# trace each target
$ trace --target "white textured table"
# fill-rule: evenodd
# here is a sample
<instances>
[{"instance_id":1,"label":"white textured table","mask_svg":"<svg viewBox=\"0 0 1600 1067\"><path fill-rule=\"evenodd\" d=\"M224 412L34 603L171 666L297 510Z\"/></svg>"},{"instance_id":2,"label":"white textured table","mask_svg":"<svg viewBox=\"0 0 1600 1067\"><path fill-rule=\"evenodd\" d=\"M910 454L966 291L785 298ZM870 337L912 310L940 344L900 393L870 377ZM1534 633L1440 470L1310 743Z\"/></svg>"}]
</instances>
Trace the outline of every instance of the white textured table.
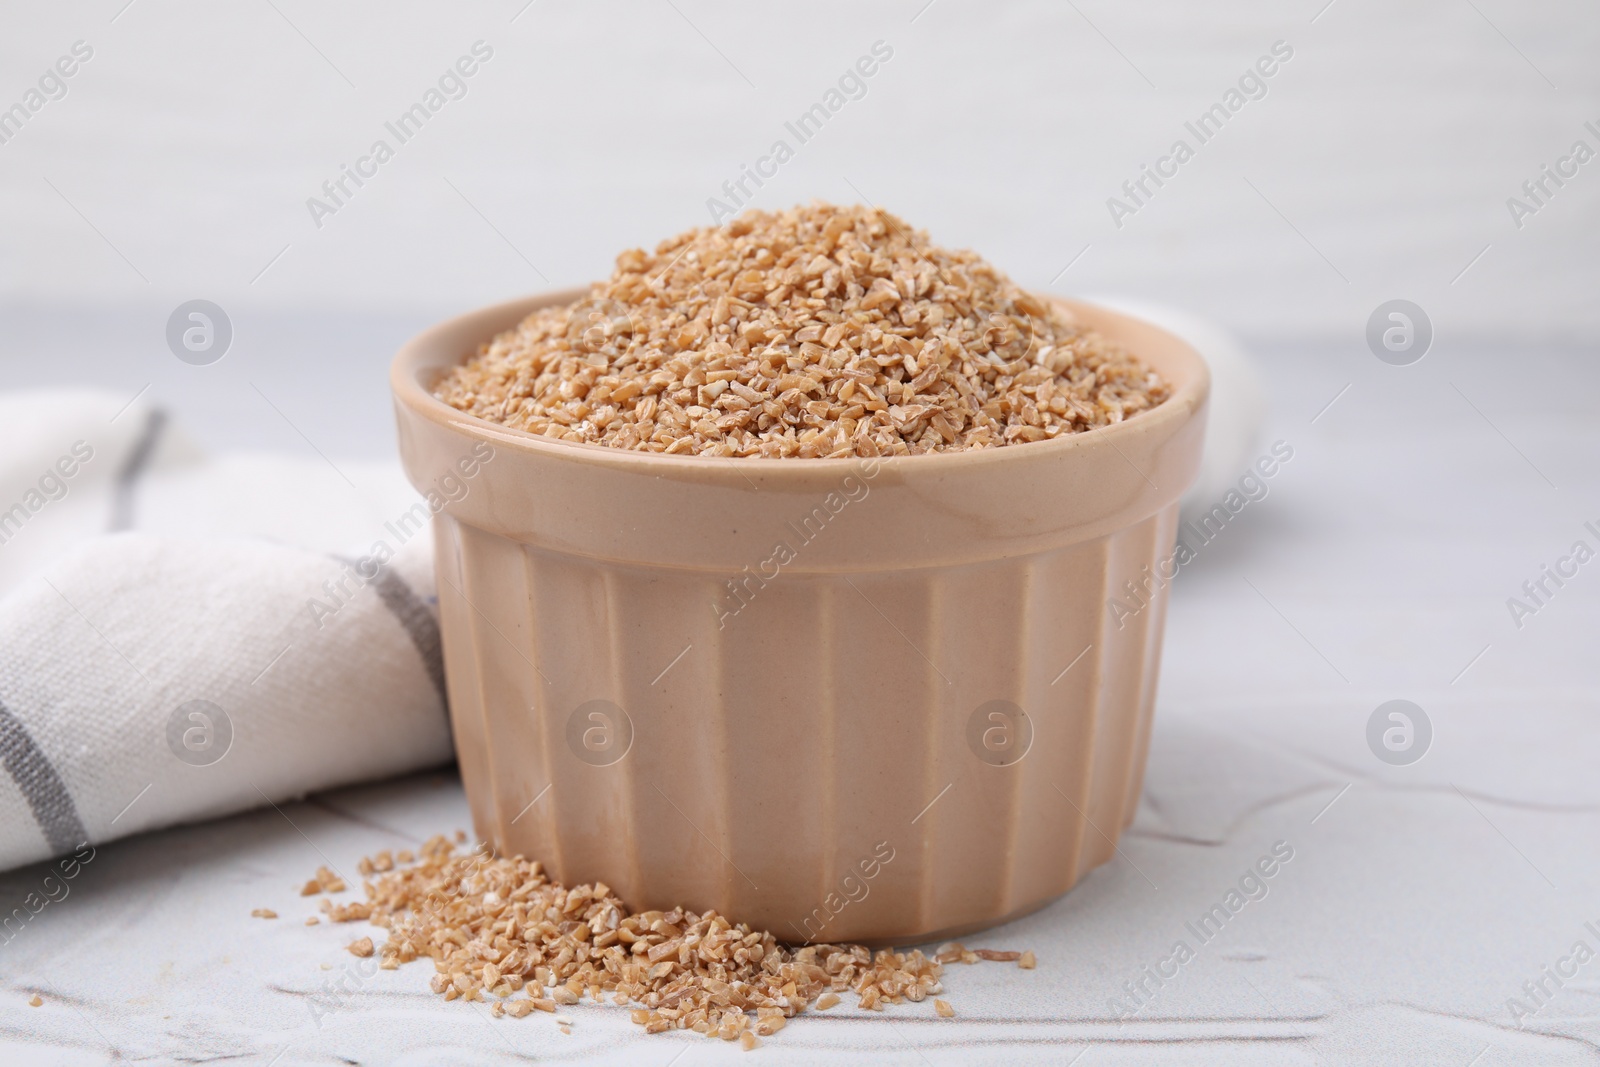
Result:
<instances>
[{"instance_id":1,"label":"white textured table","mask_svg":"<svg viewBox=\"0 0 1600 1067\"><path fill-rule=\"evenodd\" d=\"M1002 964L951 968L945 982L959 1018L937 1020L929 1002L871 1014L841 1008L794 1023L757 1052L763 1061L905 1063L1386 1063L1479 1066L1600 1062L1600 960L1574 957L1575 942L1600 953L1600 779L1598 775L1600 560L1584 566L1517 628L1505 601L1581 539L1600 549L1600 427L1600 374L1585 354L1436 351L1409 369L1381 365L1355 345L1272 353L1273 439L1289 441L1295 456L1180 577L1172 600L1160 704L1143 806L1117 857L1048 909L968 943L1034 949L1041 962L1031 974ZM360 855L468 825L459 782L443 771L103 847L70 884L70 894L12 929L0 949L0 1061L14 1063L184 1062L470 1064L547 1060L686 1065L742 1057L738 1048L689 1034L646 1036L617 1008L577 1006L570 1037L545 1016L492 1021L483 1006L444 1002L426 991L427 964L380 972L342 951L354 928L300 925L312 907L295 889L320 862L348 869ZM1419 763L1390 767L1367 747L1367 719L1381 702L1414 700L1432 722L1432 745ZM1294 852L1215 935L1203 940L1193 927L1277 841ZM0 905L8 912L41 886L43 867L0 875ZM278 910L275 923L248 917L259 906ZM1192 953L1171 963L1178 940Z\"/></svg>"}]
</instances>

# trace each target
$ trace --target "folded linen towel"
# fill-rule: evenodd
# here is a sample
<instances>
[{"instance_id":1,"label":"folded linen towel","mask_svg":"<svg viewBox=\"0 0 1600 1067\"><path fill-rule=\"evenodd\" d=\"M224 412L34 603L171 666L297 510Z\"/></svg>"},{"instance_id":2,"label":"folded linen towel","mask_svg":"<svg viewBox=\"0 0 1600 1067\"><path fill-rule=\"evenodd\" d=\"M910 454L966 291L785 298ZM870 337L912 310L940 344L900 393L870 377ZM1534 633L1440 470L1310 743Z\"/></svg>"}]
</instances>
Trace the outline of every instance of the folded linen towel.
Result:
<instances>
[{"instance_id":1,"label":"folded linen towel","mask_svg":"<svg viewBox=\"0 0 1600 1067\"><path fill-rule=\"evenodd\" d=\"M428 509L391 464L329 464L276 457L237 456L208 461L149 406L95 393L52 392L0 395L0 758L0 870L145 830L280 802L322 788L447 762L451 755L433 591Z\"/></svg>"}]
</instances>

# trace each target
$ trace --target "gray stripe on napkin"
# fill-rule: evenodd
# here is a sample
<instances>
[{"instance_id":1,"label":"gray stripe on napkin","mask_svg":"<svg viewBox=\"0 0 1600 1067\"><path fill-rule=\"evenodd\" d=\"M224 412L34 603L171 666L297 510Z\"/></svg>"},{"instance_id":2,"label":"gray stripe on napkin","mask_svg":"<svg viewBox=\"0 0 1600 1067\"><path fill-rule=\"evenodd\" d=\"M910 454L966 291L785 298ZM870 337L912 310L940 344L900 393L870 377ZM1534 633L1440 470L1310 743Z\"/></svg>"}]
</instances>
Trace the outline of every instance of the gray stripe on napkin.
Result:
<instances>
[{"instance_id":1,"label":"gray stripe on napkin","mask_svg":"<svg viewBox=\"0 0 1600 1067\"><path fill-rule=\"evenodd\" d=\"M403 579L385 567L374 581L378 594L407 632L418 651L442 702L447 702L440 633L437 621L434 615Z\"/></svg>"},{"instance_id":2,"label":"gray stripe on napkin","mask_svg":"<svg viewBox=\"0 0 1600 1067\"><path fill-rule=\"evenodd\" d=\"M447 704L448 700L442 658L442 647L437 620L426 604L407 583L385 565L380 565L376 575L370 582L385 605L406 632L417 650L427 672L443 702ZM336 556L340 561L349 565L360 577L359 560Z\"/></svg>"},{"instance_id":3,"label":"gray stripe on napkin","mask_svg":"<svg viewBox=\"0 0 1600 1067\"><path fill-rule=\"evenodd\" d=\"M140 435L117 475L114 486L110 532L117 532L132 529L134 522L134 496L138 481L149 463L167 419L164 410L156 408L149 411Z\"/></svg>"},{"instance_id":4,"label":"gray stripe on napkin","mask_svg":"<svg viewBox=\"0 0 1600 1067\"><path fill-rule=\"evenodd\" d=\"M87 842L87 834L72 799L59 775L23 725L4 705L0 703L0 760L26 799L40 828L54 853L68 852Z\"/></svg>"}]
</instances>

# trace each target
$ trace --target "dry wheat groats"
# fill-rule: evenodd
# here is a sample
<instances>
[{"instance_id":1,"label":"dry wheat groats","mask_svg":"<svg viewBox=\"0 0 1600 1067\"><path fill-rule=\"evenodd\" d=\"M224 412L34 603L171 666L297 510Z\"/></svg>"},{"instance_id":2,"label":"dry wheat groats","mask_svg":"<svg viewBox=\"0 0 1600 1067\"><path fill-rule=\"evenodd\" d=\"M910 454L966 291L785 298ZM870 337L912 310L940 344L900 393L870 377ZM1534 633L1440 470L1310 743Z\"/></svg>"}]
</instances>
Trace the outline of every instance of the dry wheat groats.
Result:
<instances>
[{"instance_id":1,"label":"dry wheat groats","mask_svg":"<svg viewBox=\"0 0 1600 1067\"><path fill-rule=\"evenodd\" d=\"M495 338L438 384L435 395L462 411L533 434L660 453L788 458L902 455L1022 444L1113 424L1166 400L1168 384L1129 353L1073 320L1063 309L1023 291L974 253L944 249L881 209L819 204L778 213L750 211L722 227L690 230L648 252L635 249L619 255L615 273L574 306L540 309Z\"/></svg>"},{"instance_id":2,"label":"dry wheat groats","mask_svg":"<svg viewBox=\"0 0 1600 1067\"><path fill-rule=\"evenodd\" d=\"M360 862L368 900L344 905L324 899L323 910L337 922L368 921L389 931L381 950L366 936L348 945L350 953L367 958L378 952L384 970L427 956L435 962L432 990L448 999L488 1001L492 1015L522 1017L589 1000L634 1006L629 1017L651 1033L682 1028L754 1046L756 1035L769 1036L810 1006L823 1011L840 1003L839 992L853 991L864 1009L922 1000L944 991L940 980L945 963L1009 960L1033 968L1033 954L945 945L931 958L921 952L871 951L859 945L782 946L770 933L732 922L714 912L632 911L603 884L567 887L548 879L538 862L494 855L480 848L462 854L444 836L434 836L415 855L383 852ZM954 1015L946 1001L935 1000L938 1016Z\"/></svg>"}]
</instances>

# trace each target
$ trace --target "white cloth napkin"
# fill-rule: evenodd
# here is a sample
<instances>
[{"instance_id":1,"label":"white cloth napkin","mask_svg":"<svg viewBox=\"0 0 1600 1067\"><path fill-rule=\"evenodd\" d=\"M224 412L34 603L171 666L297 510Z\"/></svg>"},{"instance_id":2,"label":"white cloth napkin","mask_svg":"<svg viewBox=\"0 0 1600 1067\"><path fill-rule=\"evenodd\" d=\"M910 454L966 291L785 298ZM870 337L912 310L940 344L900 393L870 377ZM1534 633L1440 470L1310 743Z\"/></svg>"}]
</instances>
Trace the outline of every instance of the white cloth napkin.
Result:
<instances>
[{"instance_id":1,"label":"white cloth napkin","mask_svg":"<svg viewBox=\"0 0 1600 1067\"><path fill-rule=\"evenodd\" d=\"M354 464L247 455L207 459L149 405L95 392L0 393L0 764L0 870L142 831L280 802L319 789L438 764L451 759L432 574L428 509L392 464Z\"/></svg>"}]
</instances>

